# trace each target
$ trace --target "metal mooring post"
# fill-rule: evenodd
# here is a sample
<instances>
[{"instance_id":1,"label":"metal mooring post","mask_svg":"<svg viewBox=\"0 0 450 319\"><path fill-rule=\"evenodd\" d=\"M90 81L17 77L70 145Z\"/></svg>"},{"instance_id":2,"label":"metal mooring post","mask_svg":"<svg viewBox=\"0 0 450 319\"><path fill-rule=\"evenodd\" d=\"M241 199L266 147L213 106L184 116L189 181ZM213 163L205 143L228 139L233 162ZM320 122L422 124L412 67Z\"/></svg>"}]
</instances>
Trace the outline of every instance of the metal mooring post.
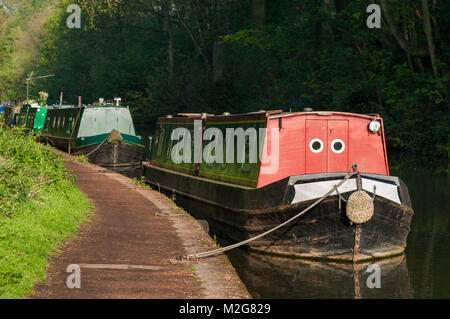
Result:
<instances>
[{"instance_id":1,"label":"metal mooring post","mask_svg":"<svg viewBox=\"0 0 450 319\"><path fill-rule=\"evenodd\" d=\"M358 254L360 243L361 228L361 224L355 222L354 248L353 251L353 262L354 284L354 295L355 299L359 299L361 298L360 291L359 279L358 266ZM362 190L362 180L360 172L356 172L356 181L357 191ZM357 167L353 168L356 169Z\"/></svg>"}]
</instances>

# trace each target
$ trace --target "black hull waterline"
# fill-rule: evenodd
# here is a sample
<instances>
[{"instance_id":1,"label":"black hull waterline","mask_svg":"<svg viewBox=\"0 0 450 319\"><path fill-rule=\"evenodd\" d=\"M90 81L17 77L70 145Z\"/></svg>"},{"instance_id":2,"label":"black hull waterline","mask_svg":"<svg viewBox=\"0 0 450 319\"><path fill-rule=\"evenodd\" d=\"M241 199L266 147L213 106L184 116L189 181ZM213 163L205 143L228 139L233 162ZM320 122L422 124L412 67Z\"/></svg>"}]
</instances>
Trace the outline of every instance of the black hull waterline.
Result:
<instances>
[{"instance_id":1,"label":"black hull waterline","mask_svg":"<svg viewBox=\"0 0 450 319\"><path fill-rule=\"evenodd\" d=\"M41 141L46 142L75 156L83 155L87 157L89 162L103 167L117 170L129 168L136 168L140 167L143 154L143 146L139 146L120 142L105 143L79 147L71 147L69 150L69 143L70 139L66 138L60 138L51 136L41 136Z\"/></svg>"},{"instance_id":2,"label":"black hull waterline","mask_svg":"<svg viewBox=\"0 0 450 319\"><path fill-rule=\"evenodd\" d=\"M220 237L236 242L251 238L268 230L284 222L312 204L316 200L307 194L301 193L303 189L312 189L321 185L336 184L344 177L346 173L314 174L307 176L293 176L261 188L252 188L224 183L176 172L148 164L145 171L146 180L167 193L175 193L177 203L198 219L208 220L210 232ZM291 223L247 245L251 250L283 256L344 261L352 261L355 242L355 225L350 222L345 213L345 202L336 194L328 197L304 215ZM360 243L356 260L361 261L398 255L404 251L413 213L405 184L397 177L366 174L362 174L366 187L373 181L381 192L397 192L393 198L380 196L375 192L373 217L366 223L361 224ZM341 192L341 198L347 199L354 190ZM355 177L346 182L356 186ZM327 189L316 197L320 197L331 189ZM373 196L372 192L365 190L369 195Z\"/></svg>"}]
</instances>

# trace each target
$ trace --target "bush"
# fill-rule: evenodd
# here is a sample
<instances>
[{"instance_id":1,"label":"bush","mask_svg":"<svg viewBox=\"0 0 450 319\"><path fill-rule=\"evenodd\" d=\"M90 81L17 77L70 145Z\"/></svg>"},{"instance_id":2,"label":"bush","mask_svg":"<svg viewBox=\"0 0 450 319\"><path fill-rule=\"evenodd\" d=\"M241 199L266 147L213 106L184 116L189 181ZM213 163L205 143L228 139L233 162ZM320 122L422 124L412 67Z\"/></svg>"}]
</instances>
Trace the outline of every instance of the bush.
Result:
<instances>
[{"instance_id":1,"label":"bush","mask_svg":"<svg viewBox=\"0 0 450 319\"><path fill-rule=\"evenodd\" d=\"M19 298L31 293L34 285L39 281L44 279L49 256L62 241L75 233L81 223L87 219L90 214L90 203L87 199L73 184L73 178L64 167L62 159L40 144L34 142L35 137L26 135L22 129L3 127L0 122L0 298Z\"/></svg>"}]
</instances>

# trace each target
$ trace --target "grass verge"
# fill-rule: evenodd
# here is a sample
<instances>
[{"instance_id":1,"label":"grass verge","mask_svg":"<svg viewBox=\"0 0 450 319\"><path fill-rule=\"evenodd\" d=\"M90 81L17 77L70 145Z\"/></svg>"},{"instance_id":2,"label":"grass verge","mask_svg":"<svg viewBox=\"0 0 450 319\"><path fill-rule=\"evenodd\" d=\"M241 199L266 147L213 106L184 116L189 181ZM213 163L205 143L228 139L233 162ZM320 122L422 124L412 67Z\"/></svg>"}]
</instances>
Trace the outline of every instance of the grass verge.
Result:
<instances>
[{"instance_id":1,"label":"grass verge","mask_svg":"<svg viewBox=\"0 0 450 319\"><path fill-rule=\"evenodd\" d=\"M16 129L8 129L0 128L0 194L0 299L9 298L21 298L30 294L35 284L45 278L45 271L48 265L49 258L54 254L55 249L69 237L74 234L82 223L91 217L91 205L89 201L73 184L73 177L68 174L62 163L62 159L37 144L33 142L33 138Z\"/></svg>"}]
</instances>

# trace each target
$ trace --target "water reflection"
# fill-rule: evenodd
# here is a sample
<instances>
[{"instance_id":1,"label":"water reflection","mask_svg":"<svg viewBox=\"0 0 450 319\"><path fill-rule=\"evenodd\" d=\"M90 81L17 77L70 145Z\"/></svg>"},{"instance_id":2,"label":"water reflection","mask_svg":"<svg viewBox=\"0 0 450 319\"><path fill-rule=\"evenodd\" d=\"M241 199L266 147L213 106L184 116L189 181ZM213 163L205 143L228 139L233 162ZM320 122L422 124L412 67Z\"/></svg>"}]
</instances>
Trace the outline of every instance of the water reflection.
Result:
<instances>
[{"instance_id":1,"label":"water reflection","mask_svg":"<svg viewBox=\"0 0 450 319\"><path fill-rule=\"evenodd\" d=\"M411 231L408 237L406 252L407 261L414 298L450 298L450 202L449 175L445 172L445 167L439 167L432 165L412 165L399 157L390 163L391 169L391 174L401 176L408 186L413 207L415 212L411 224Z\"/></svg>"},{"instance_id":2,"label":"water reflection","mask_svg":"<svg viewBox=\"0 0 450 319\"><path fill-rule=\"evenodd\" d=\"M366 282L371 273L366 272L368 264L359 265L358 273L361 298L450 298L450 195L448 167L438 167L434 165L424 165L409 162L399 157L391 156L390 166L392 175L400 176L408 186L414 212L405 255L391 259L374 262L380 265L381 281L381 288L368 288ZM355 298L353 265L345 264L335 264L282 258L251 253L238 249L229 252L230 259L252 296L257 298Z\"/></svg>"},{"instance_id":3,"label":"water reflection","mask_svg":"<svg viewBox=\"0 0 450 319\"><path fill-rule=\"evenodd\" d=\"M283 258L238 250L230 252L229 257L234 265L239 265L237 272L254 298L354 298L359 294L360 298L412 298L409 275L405 255L375 262L379 267L379 288L374 287L376 272L375 268L368 271L369 263L358 264L356 272L351 263L329 263L306 260ZM355 277L359 282L359 290L355 288ZM357 270L358 276L354 277Z\"/></svg>"}]
</instances>

